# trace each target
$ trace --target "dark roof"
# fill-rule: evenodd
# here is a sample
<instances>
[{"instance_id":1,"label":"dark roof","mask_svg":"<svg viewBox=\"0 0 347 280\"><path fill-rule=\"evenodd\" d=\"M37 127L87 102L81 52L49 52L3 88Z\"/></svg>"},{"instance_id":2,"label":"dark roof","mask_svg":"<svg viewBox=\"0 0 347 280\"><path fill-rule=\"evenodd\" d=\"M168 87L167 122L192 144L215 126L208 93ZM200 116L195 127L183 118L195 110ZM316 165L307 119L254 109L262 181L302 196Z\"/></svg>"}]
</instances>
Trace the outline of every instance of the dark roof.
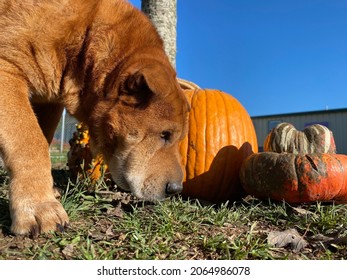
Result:
<instances>
[{"instance_id":1,"label":"dark roof","mask_svg":"<svg viewBox=\"0 0 347 280\"><path fill-rule=\"evenodd\" d=\"M343 112L347 112L347 108L342 108L338 109L334 109L320 110L315 111L297 112L291 113L275 114L267 115L255 116L251 116L252 119L263 118L274 117L293 116L299 115L316 114L326 114Z\"/></svg>"}]
</instances>

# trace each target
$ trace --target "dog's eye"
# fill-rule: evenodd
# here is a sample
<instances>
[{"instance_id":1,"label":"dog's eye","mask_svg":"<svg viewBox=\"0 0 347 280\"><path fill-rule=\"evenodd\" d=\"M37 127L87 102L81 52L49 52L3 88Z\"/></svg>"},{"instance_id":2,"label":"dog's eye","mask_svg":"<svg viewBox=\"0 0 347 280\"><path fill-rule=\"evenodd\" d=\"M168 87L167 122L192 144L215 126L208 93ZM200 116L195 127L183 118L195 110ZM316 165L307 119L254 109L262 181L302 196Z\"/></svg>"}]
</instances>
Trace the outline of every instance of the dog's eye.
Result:
<instances>
[{"instance_id":1,"label":"dog's eye","mask_svg":"<svg viewBox=\"0 0 347 280\"><path fill-rule=\"evenodd\" d=\"M171 132L169 131L162 131L160 136L162 140L166 142L170 141L171 137Z\"/></svg>"}]
</instances>

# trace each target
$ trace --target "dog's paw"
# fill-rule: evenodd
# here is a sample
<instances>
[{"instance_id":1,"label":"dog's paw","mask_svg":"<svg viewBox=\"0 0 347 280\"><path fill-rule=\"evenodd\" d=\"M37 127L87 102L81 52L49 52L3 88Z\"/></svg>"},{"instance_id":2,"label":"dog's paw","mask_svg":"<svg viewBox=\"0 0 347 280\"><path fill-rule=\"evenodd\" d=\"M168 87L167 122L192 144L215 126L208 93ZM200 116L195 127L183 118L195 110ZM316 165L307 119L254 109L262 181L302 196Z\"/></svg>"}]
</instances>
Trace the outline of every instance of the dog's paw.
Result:
<instances>
[{"instance_id":1,"label":"dog's paw","mask_svg":"<svg viewBox=\"0 0 347 280\"><path fill-rule=\"evenodd\" d=\"M11 226L11 232L17 235L29 235L35 237L42 233L53 231L58 231L62 232L68 225L69 220L68 216L63 207L56 199L52 199L44 201L26 201L16 206L12 205L11 210L12 225Z\"/></svg>"}]
</instances>

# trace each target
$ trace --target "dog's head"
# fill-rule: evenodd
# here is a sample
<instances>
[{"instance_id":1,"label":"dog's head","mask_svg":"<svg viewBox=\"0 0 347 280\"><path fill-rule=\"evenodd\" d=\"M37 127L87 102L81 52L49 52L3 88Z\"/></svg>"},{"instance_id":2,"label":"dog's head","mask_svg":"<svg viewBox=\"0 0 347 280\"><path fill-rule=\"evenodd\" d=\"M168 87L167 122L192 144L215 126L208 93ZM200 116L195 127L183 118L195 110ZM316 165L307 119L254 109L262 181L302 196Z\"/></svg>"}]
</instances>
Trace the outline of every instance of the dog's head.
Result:
<instances>
[{"instance_id":1,"label":"dog's head","mask_svg":"<svg viewBox=\"0 0 347 280\"><path fill-rule=\"evenodd\" d=\"M141 199L150 200L161 200L182 190L183 173L179 151L179 141L186 135L189 105L176 79L175 71L167 64L162 64L157 61L146 61L135 62L123 67L117 74L111 73L106 79L103 96L98 99L89 121L91 140L97 150L103 154L115 183L124 190L129 190Z\"/></svg>"}]
</instances>

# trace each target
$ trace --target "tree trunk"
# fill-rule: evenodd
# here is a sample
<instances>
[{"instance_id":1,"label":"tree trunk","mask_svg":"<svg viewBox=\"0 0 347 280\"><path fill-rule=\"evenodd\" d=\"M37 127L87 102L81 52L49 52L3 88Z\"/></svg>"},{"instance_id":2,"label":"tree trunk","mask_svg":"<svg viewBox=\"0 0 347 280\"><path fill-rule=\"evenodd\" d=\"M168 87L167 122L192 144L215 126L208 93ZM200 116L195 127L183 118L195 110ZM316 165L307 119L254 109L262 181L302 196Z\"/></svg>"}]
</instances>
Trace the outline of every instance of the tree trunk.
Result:
<instances>
[{"instance_id":1,"label":"tree trunk","mask_svg":"<svg viewBox=\"0 0 347 280\"><path fill-rule=\"evenodd\" d=\"M171 63L175 68L176 64L176 36L177 14L177 0L142 0L141 6L142 10L151 20L156 27L158 32L163 40L166 53L168 56Z\"/></svg>"}]
</instances>

